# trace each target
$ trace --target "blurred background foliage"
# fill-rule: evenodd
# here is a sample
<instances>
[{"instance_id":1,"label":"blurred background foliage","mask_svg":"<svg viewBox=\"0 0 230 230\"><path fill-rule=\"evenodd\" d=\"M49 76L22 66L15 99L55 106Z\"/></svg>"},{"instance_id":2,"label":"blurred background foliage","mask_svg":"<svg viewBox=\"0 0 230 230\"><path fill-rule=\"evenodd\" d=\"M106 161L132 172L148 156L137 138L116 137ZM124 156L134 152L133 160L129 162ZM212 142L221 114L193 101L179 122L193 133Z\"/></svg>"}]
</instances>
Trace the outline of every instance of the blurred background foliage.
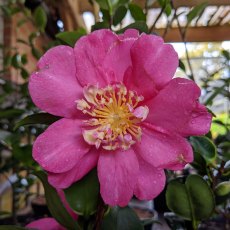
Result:
<instances>
[{"instance_id":1,"label":"blurred background foliage","mask_svg":"<svg viewBox=\"0 0 230 230\"><path fill-rule=\"evenodd\" d=\"M230 34L223 31L230 26L230 3L223 1L197 1L190 1L181 5L181 1L159 0L134 1L124 0L102 0L76 1L32 0L6 0L1 2L0 8L1 12L0 77L0 220L9 217L11 223L21 222L19 217L26 214L32 198L37 197L44 193L42 186L33 172L39 170L39 166L33 161L31 153L33 140L50 124L59 118L40 111L35 107L30 98L27 87L29 74L36 69L36 62L44 52L54 46L61 44L73 46L80 37L92 31L103 28L109 28L117 33L121 33L127 28L135 28L142 32L159 34L168 42L172 42L180 57L180 63L176 75L194 80L202 88L201 102L207 106L213 114L213 121L211 130L206 136L189 138L194 150L195 161L182 172L167 172L168 180L166 195L164 190L162 204L166 201L168 210L157 210L157 198L155 202L157 211L164 214L164 218L171 229L189 229L198 227L205 229L207 221L216 223L221 225L220 230L229 227L230 208L230 184L229 180L230 172L229 92L230 76L230 40ZM110 212L118 218L120 210L116 208ZM104 229L110 222L109 216L103 223ZM126 209L122 213L133 220ZM223 27L215 32L218 27ZM212 29L210 33L207 29Z\"/></svg>"}]
</instances>

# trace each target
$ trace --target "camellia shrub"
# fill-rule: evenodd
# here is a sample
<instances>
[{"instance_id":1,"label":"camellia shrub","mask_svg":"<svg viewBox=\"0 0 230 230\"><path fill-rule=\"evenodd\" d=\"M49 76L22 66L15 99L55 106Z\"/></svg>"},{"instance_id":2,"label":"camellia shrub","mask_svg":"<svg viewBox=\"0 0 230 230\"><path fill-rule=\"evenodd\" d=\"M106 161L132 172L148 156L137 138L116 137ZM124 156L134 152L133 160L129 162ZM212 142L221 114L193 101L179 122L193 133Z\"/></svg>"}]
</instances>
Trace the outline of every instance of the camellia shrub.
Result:
<instances>
[{"instance_id":1,"label":"camellia shrub","mask_svg":"<svg viewBox=\"0 0 230 230\"><path fill-rule=\"evenodd\" d=\"M221 205L228 200L230 192L228 167L226 166L225 145L219 154L212 140L210 129L214 114L198 101L202 92L194 80L194 76L190 75L190 79L174 77L178 66L185 70L185 66L179 59L172 45L164 43L163 38L152 33L147 29L145 12L139 7L126 1L102 1L98 1L103 15L103 22L95 23L90 34L80 31L57 33L58 41L40 57L38 57L37 68L28 78L28 86L29 96L38 109L29 109L34 113L17 122L15 129L26 125L48 124L47 128L41 127L33 143L31 154L38 165L31 165L29 173L38 176L44 187L47 205L52 216L32 221L24 227L10 226L0 226L0 229L76 230L109 229L139 230L144 229L145 221L141 221L136 214L128 205L133 197L142 200L153 200L166 188L166 205L178 218L193 229L198 229L200 223L212 217L218 206L226 218L229 211L223 211ZM136 22L120 30L113 29L125 18L117 12L122 9L130 12ZM45 24L40 22L46 22L44 11L40 7L35 19L41 31L45 30ZM174 6L167 1L158 1L168 17ZM205 8L204 4L192 10L188 16L190 22ZM193 172L186 175L183 170L189 164ZM176 174L177 170L181 170L181 177ZM226 51L223 57L229 61ZM148 223L155 222L151 218Z\"/></svg>"}]
</instances>

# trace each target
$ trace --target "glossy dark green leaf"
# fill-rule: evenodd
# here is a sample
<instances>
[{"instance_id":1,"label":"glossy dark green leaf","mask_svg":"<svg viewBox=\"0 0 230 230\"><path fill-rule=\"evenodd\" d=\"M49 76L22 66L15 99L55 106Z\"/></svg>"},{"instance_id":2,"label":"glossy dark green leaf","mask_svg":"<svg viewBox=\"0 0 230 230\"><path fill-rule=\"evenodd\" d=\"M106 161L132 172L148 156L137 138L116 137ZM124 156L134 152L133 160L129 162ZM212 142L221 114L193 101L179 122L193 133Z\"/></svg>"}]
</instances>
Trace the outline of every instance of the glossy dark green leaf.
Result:
<instances>
[{"instance_id":1,"label":"glossy dark green leaf","mask_svg":"<svg viewBox=\"0 0 230 230\"><path fill-rule=\"evenodd\" d=\"M201 154L201 155L205 160L207 163L208 164L215 164L217 154L216 152L216 148L214 144L210 139L205 136L196 136L192 137L191 136L190 140L195 151Z\"/></svg>"},{"instance_id":2,"label":"glossy dark green leaf","mask_svg":"<svg viewBox=\"0 0 230 230\"><path fill-rule=\"evenodd\" d=\"M12 118L17 117L23 114L24 112L24 110L20 109L8 109L4 110L0 110L0 119L3 118Z\"/></svg>"},{"instance_id":3,"label":"glossy dark green leaf","mask_svg":"<svg viewBox=\"0 0 230 230\"><path fill-rule=\"evenodd\" d=\"M28 230L28 228L21 227L12 225L1 225L0 228L0 230Z\"/></svg>"},{"instance_id":4,"label":"glossy dark green leaf","mask_svg":"<svg viewBox=\"0 0 230 230\"><path fill-rule=\"evenodd\" d=\"M119 24L120 22L121 24L121 22L125 16L127 12L127 8L126 7L122 5L123 6L118 7L114 14L113 19L113 25L115 26Z\"/></svg>"},{"instance_id":5,"label":"glossy dark green leaf","mask_svg":"<svg viewBox=\"0 0 230 230\"><path fill-rule=\"evenodd\" d=\"M86 31L84 29L80 29L76 31L70 31L72 32L66 31L68 32L62 32L57 34L56 37L57 38L63 42L63 43L72 46L70 47L74 47L75 44L78 39L83 36L86 35Z\"/></svg>"},{"instance_id":6,"label":"glossy dark green leaf","mask_svg":"<svg viewBox=\"0 0 230 230\"><path fill-rule=\"evenodd\" d=\"M122 29L116 32L119 33L124 33L124 31L131 28L131 29L135 29L139 31L140 33L145 32L143 33L148 33L148 28L147 24L143 21L137 21L133 23Z\"/></svg>"},{"instance_id":7,"label":"glossy dark green leaf","mask_svg":"<svg viewBox=\"0 0 230 230\"><path fill-rule=\"evenodd\" d=\"M129 4L129 8L131 15L134 19L136 21L146 21L146 17L145 13L144 13L142 8L135 4Z\"/></svg>"},{"instance_id":8,"label":"glossy dark green leaf","mask_svg":"<svg viewBox=\"0 0 230 230\"><path fill-rule=\"evenodd\" d=\"M128 207L122 208L116 206L116 207L111 208L111 209L108 215L105 216L102 222L102 225L101 230L144 230L144 228L140 221L138 217L132 209Z\"/></svg>"},{"instance_id":9,"label":"glossy dark green leaf","mask_svg":"<svg viewBox=\"0 0 230 230\"><path fill-rule=\"evenodd\" d=\"M204 159L201 155L201 154L195 151L194 152L194 161L190 164L198 171L199 175L207 175L206 161Z\"/></svg>"},{"instance_id":10,"label":"glossy dark green leaf","mask_svg":"<svg viewBox=\"0 0 230 230\"><path fill-rule=\"evenodd\" d=\"M187 15L187 24L190 24L192 20L201 14L202 12L207 6L208 5L207 2L204 2L198 5L193 8L192 9Z\"/></svg>"},{"instance_id":11,"label":"glossy dark green leaf","mask_svg":"<svg viewBox=\"0 0 230 230\"><path fill-rule=\"evenodd\" d=\"M39 172L34 172L34 173L41 181L44 187L47 205L52 216L63 226L70 230L80 230L80 228L78 224L72 218L68 212L64 207L58 195L56 190L48 183L47 176L43 171L37 171Z\"/></svg>"},{"instance_id":12,"label":"glossy dark green leaf","mask_svg":"<svg viewBox=\"0 0 230 230\"><path fill-rule=\"evenodd\" d=\"M108 28L106 29L110 28L109 23L105 21L101 22L98 22L91 27L91 31L99 30L100 29L104 29Z\"/></svg>"},{"instance_id":13,"label":"glossy dark green leaf","mask_svg":"<svg viewBox=\"0 0 230 230\"><path fill-rule=\"evenodd\" d=\"M166 194L166 200L168 208L175 213L185 219L194 221L198 221L209 218L213 212L215 205L214 196L212 191L206 181L201 177L197 175L191 175L187 177L185 184L182 183L178 180L174 180L170 182L167 187Z\"/></svg>"},{"instance_id":14,"label":"glossy dark green leaf","mask_svg":"<svg viewBox=\"0 0 230 230\"><path fill-rule=\"evenodd\" d=\"M96 170L92 170L91 172L87 174L84 178L70 186L70 187L64 190L66 198L67 201L72 209L80 215L88 216L93 214L96 212L99 199L99 183Z\"/></svg>"},{"instance_id":15,"label":"glossy dark green leaf","mask_svg":"<svg viewBox=\"0 0 230 230\"><path fill-rule=\"evenodd\" d=\"M42 31L44 31L47 23L47 17L46 13L42 7L40 6L39 6L35 9L34 16L35 23L39 30L40 29Z\"/></svg>"},{"instance_id":16,"label":"glossy dark green leaf","mask_svg":"<svg viewBox=\"0 0 230 230\"><path fill-rule=\"evenodd\" d=\"M33 114L26 117L17 123L14 128L15 129L19 128L20 126L29 125L40 124L44 124L49 125L56 121L60 119L61 118L47 113L39 113L37 114Z\"/></svg>"}]
</instances>

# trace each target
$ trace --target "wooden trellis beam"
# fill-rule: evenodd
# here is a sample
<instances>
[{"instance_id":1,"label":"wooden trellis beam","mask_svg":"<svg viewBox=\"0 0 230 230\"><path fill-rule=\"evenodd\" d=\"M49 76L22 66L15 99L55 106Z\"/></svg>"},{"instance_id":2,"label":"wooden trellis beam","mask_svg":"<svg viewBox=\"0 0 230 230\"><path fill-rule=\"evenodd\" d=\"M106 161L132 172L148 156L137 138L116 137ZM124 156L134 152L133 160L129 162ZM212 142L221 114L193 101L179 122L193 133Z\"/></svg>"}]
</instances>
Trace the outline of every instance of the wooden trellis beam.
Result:
<instances>
[{"instance_id":1,"label":"wooden trellis beam","mask_svg":"<svg viewBox=\"0 0 230 230\"><path fill-rule=\"evenodd\" d=\"M205 42L209 41L218 42L228 40L230 40L230 25L222 25L224 26L219 26L199 27L189 27L187 30L186 35L186 39L184 39L188 42ZM182 40L178 29L176 28L170 28L167 33L164 39L167 42L182 42ZM158 29L153 32L155 32L162 36L164 33L165 29Z\"/></svg>"}]
</instances>

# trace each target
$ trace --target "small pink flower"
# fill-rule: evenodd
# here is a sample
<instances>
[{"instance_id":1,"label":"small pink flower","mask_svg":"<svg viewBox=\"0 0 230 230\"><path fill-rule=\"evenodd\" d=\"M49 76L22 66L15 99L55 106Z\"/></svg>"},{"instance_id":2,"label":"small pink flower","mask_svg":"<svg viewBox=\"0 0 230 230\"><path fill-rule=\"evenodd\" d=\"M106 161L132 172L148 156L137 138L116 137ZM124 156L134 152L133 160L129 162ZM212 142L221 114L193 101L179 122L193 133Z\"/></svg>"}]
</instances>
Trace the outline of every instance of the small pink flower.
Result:
<instances>
[{"instance_id":1,"label":"small pink flower","mask_svg":"<svg viewBox=\"0 0 230 230\"><path fill-rule=\"evenodd\" d=\"M79 180L93 168L97 166L101 194L106 204L125 206L134 194L141 200L148 200L157 196L163 190L165 183L164 169L178 170L183 168L186 163L193 161L192 149L186 138L191 135L203 135L209 131L211 120L211 116L203 105L199 104L200 88L192 81L180 78L172 79L178 64L178 56L171 45L164 44L162 38L154 35L138 34L137 30L128 30L122 35L117 35L108 30L99 30L79 39L74 48L66 46L58 46L49 50L38 62L39 71L32 74L29 84L29 91L34 102L40 109L63 118L53 124L42 134L36 139L33 149L33 157L49 174L49 181L55 188L67 188L73 183Z\"/></svg>"}]
</instances>

